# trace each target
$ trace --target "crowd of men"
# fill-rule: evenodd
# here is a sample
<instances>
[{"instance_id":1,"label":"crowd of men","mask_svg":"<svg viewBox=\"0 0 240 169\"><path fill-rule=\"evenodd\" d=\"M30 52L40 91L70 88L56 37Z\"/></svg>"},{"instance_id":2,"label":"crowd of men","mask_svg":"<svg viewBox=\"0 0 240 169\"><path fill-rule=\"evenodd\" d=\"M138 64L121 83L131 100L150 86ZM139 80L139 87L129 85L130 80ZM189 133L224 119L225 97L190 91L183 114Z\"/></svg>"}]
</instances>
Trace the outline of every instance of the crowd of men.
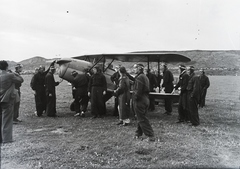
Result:
<instances>
[{"instance_id":1,"label":"crowd of men","mask_svg":"<svg viewBox=\"0 0 240 169\"><path fill-rule=\"evenodd\" d=\"M192 126L197 126L200 124L198 112L198 107L205 107L205 100L207 89L210 85L209 79L205 74L204 69L200 69L201 75L197 76L194 72L194 68L192 65L187 69L185 65L179 65L179 78L178 82L174 87L174 77L172 73L168 68L167 64L162 64L162 73L145 69L142 64L135 64L134 69L135 77L131 76L124 67L120 65L115 67L115 72L111 77L112 82L117 86L113 93L115 100L114 111L113 116L119 116L118 125L128 126L130 123L130 111L132 110L137 120L137 128L135 136L137 139L144 134L148 137L149 141L154 141L155 139L153 130L147 117L146 116L147 112L155 110L155 102L154 98L149 98L149 92L159 92L160 90L171 95L177 90L180 90L180 95L178 107L178 123L190 122ZM99 67L95 66L90 73L87 69L82 75L74 70L71 74L73 78L72 85L72 92L74 100L72 108L76 113L74 116L78 116L85 117L89 101L91 102L91 110L92 118L102 118L106 112L105 97L107 93L107 83L106 78ZM8 72L8 65L6 61L0 61L0 67L1 71L0 78L1 82L0 91L1 111L0 113L2 120L0 120L1 128L1 142L12 142L12 122L18 123L22 121L19 118L20 94L20 89L23 79L20 75L23 66L19 64L15 66L16 72ZM55 68L54 61L46 71L44 66L35 69L35 73L31 80L30 86L34 92L36 109L35 115L39 117L46 113L47 117L57 117L56 106L56 87L61 82L56 82L54 78ZM166 112L163 114L172 115L172 102L171 97L166 99L164 104ZM129 91L132 90L132 98Z\"/></svg>"}]
</instances>

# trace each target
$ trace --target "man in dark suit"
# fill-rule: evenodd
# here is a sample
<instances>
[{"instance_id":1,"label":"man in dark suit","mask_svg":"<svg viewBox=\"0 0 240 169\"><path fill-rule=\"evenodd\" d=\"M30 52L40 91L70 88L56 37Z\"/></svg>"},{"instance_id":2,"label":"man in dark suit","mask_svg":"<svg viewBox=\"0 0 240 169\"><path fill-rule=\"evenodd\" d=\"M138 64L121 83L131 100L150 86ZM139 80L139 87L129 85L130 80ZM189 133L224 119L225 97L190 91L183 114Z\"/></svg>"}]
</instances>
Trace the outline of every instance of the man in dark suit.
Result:
<instances>
[{"instance_id":1,"label":"man in dark suit","mask_svg":"<svg viewBox=\"0 0 240 169\"><path fill-rule=\"evenodd\" d=\"M91 101L91 112L93 116L93 118L102 117L106 112L106 108L105 104L104 95L106 95L107 87L106 77L103 75L99 67L94 67L93 69L93 73L94 73L91 77L88 86L88 96L90 97Z\"/></svg>"},{"instance_id":2,"label":"man in dark suit","mask_svg":"<svg viewBox=\"0 0 240 169\"><path fill-rule=\"evenodd\" d=\"M164 63L162 67L163 75L163 82L162 87L165 93L171 93L173 90L173 82L174 80L172 72L169 70L166 63ZM166 100L165 98L165 110L166 110L165 114L170 115L172 114L172 100L171 98L167 98Z\"/></svg>"}]
</instances>

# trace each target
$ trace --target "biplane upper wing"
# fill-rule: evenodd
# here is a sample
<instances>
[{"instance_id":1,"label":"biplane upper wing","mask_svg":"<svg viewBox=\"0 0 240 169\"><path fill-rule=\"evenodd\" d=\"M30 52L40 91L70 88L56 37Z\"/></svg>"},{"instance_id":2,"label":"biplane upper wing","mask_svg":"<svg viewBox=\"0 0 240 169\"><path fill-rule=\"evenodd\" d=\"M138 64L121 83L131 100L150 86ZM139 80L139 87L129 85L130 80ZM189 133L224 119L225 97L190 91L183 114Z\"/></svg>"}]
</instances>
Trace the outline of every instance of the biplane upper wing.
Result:
<instances>
[{"instance_id":1,"label":"biplane upper wing","mask_svg":"<svg viewBox=\"0 0 240 169\"><path fill-rule=\"evenodd\" d=\"M137 53L128 53L118 54L120 53L114 54L99 54L85 55L73 57L73 58L78 59L90 61L97 60L99 60L103 58L105 59L109 59L116 60L124 62L188 62L192 60L187 57L179 54L171 53L148 53L150 52L143 53L139 53L135 52Z\"/></svg>"}]
</instances>

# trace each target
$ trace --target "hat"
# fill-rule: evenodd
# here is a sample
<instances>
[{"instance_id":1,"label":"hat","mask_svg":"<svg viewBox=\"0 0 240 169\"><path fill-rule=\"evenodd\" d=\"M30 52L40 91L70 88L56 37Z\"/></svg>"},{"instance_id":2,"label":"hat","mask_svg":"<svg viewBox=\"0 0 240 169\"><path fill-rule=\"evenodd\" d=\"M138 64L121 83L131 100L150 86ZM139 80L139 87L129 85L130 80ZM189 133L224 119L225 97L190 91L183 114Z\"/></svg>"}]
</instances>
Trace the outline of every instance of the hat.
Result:
<instances>
[{"instance_id":1,"label":"hat","mask_svg":"<svg viewBox=\"0 0 240 169\"><path fill-rule=\"evenodd\" d=\"M163 61L162 66L167 67L167 63L165 61L164 63Z\"/></svg>"},{"instance_id":2,"label":"hat","mask_svg":"<svg viewBox=\"0 0 240 169\"><path fill-rule=\"evenodd\" d=\"M140 68L144 68L143 64L137 63L139 64L135 64L134 67L135 68L139 67Z\"/></svg>"},{"instance_id":3,"label":"hat","mask_svg":"<svg viewBox=\"0 0 240 169\"><path fill-rule=\"evenodd\" d=\"M77 75L78 74L75 70L71 72L71 75Z\"/></svg>"},{"instance_id":4,"label":"hat","mask_svg":"<svg viewBox=\"0 0 240 169\"><path fill-rule=\"evenodd\" d=\"M17 68L22 68L24 66L22 64L18 64L14 67Z\"/></svg>"},{"instance_id":5,"label":"hat","mask_svg":"<svg viewBox=\"0 0 240 169\"><path fill-rule=\"evenodd\" d=\"M50 70L55 70L55 67L54 66L50 66Z\"/></svg>"},{"instance_id":6,"label":"hat","mask_svg":"<svg viewBox=\"0 0 240 169\"><path fill-rule=\"evenodd\" d=\"M194 66L190 66L189 68L190 70L194 70L195 69Z\"/></svg>"},{"instance_id":7,"label":"hat","mask_svg":"<svg viewBox=\"0 0 240 169\"><path fill-rule=\"evenodd\" d=\"M186 69L186 66L181 64L180 66L179 64L179 68L182 69Z\"/></svg>"},{"instance_id":8,"label":"hat","mask_svg":"<svg viewBox=\"0 0 240 169\"><path fill-rule=\"evenodd\" d=\"M122 73L126 73L127 72L125 67L120 67L119 71Z\"/></svg>"}]
</instances>

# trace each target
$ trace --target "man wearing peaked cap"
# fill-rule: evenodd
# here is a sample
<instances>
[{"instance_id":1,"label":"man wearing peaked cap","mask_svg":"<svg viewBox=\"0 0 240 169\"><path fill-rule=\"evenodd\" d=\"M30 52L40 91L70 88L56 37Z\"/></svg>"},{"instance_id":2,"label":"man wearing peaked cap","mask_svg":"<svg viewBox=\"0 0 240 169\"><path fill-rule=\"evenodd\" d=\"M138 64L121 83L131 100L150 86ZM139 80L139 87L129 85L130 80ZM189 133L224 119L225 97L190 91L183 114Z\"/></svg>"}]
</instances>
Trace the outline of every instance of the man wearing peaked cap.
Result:
<instances>
[{"instance_id":1,"label":"man wearing peaked cap","mask_svg":"<svg viewBox=\"0 0 240 169\"><path fill-rule=\"evenodd\" d=\"M133 94L132 98L133 102L133 109L136 115L137 119L138 126L136 132L135 137L138 138L142 136L144 134L147 136L149 141L155 141L154 132L146 115L148 111L149 103L149 90L150 92L149 85L149 81L147 77L143 72L143 70L144 66L141 64L135 64L134 66L136 75L133 88Z\"/></svg>"},{"instance_id":2,"label":"man wearing peaked cap","mask_svg":"<svg viewBox=\"0 0 240 169\"><path fill-rule=\"evenodd\" d=\"M181 64L180 66L179 64L179 69L186 70L186 66Z\"/></svg>"},{"instance_id":3,"label":"man wearing peaked cap","mask_svg":"<svg viewBox=\"0 0 240 169\"><path fill-rule=\"evenodd\" d=\"M189 77L189 76L186 71L186 66L184 65L179 65L179 71L180 75L179 76L179 80L174 89L172 93L180 87L180 94L178 108L178 112L179 116L178 117L178 121L177 123L189 122L190 121L190 117L188 109L188 98L187 88Z\"/></svg>"}]
</instances>

